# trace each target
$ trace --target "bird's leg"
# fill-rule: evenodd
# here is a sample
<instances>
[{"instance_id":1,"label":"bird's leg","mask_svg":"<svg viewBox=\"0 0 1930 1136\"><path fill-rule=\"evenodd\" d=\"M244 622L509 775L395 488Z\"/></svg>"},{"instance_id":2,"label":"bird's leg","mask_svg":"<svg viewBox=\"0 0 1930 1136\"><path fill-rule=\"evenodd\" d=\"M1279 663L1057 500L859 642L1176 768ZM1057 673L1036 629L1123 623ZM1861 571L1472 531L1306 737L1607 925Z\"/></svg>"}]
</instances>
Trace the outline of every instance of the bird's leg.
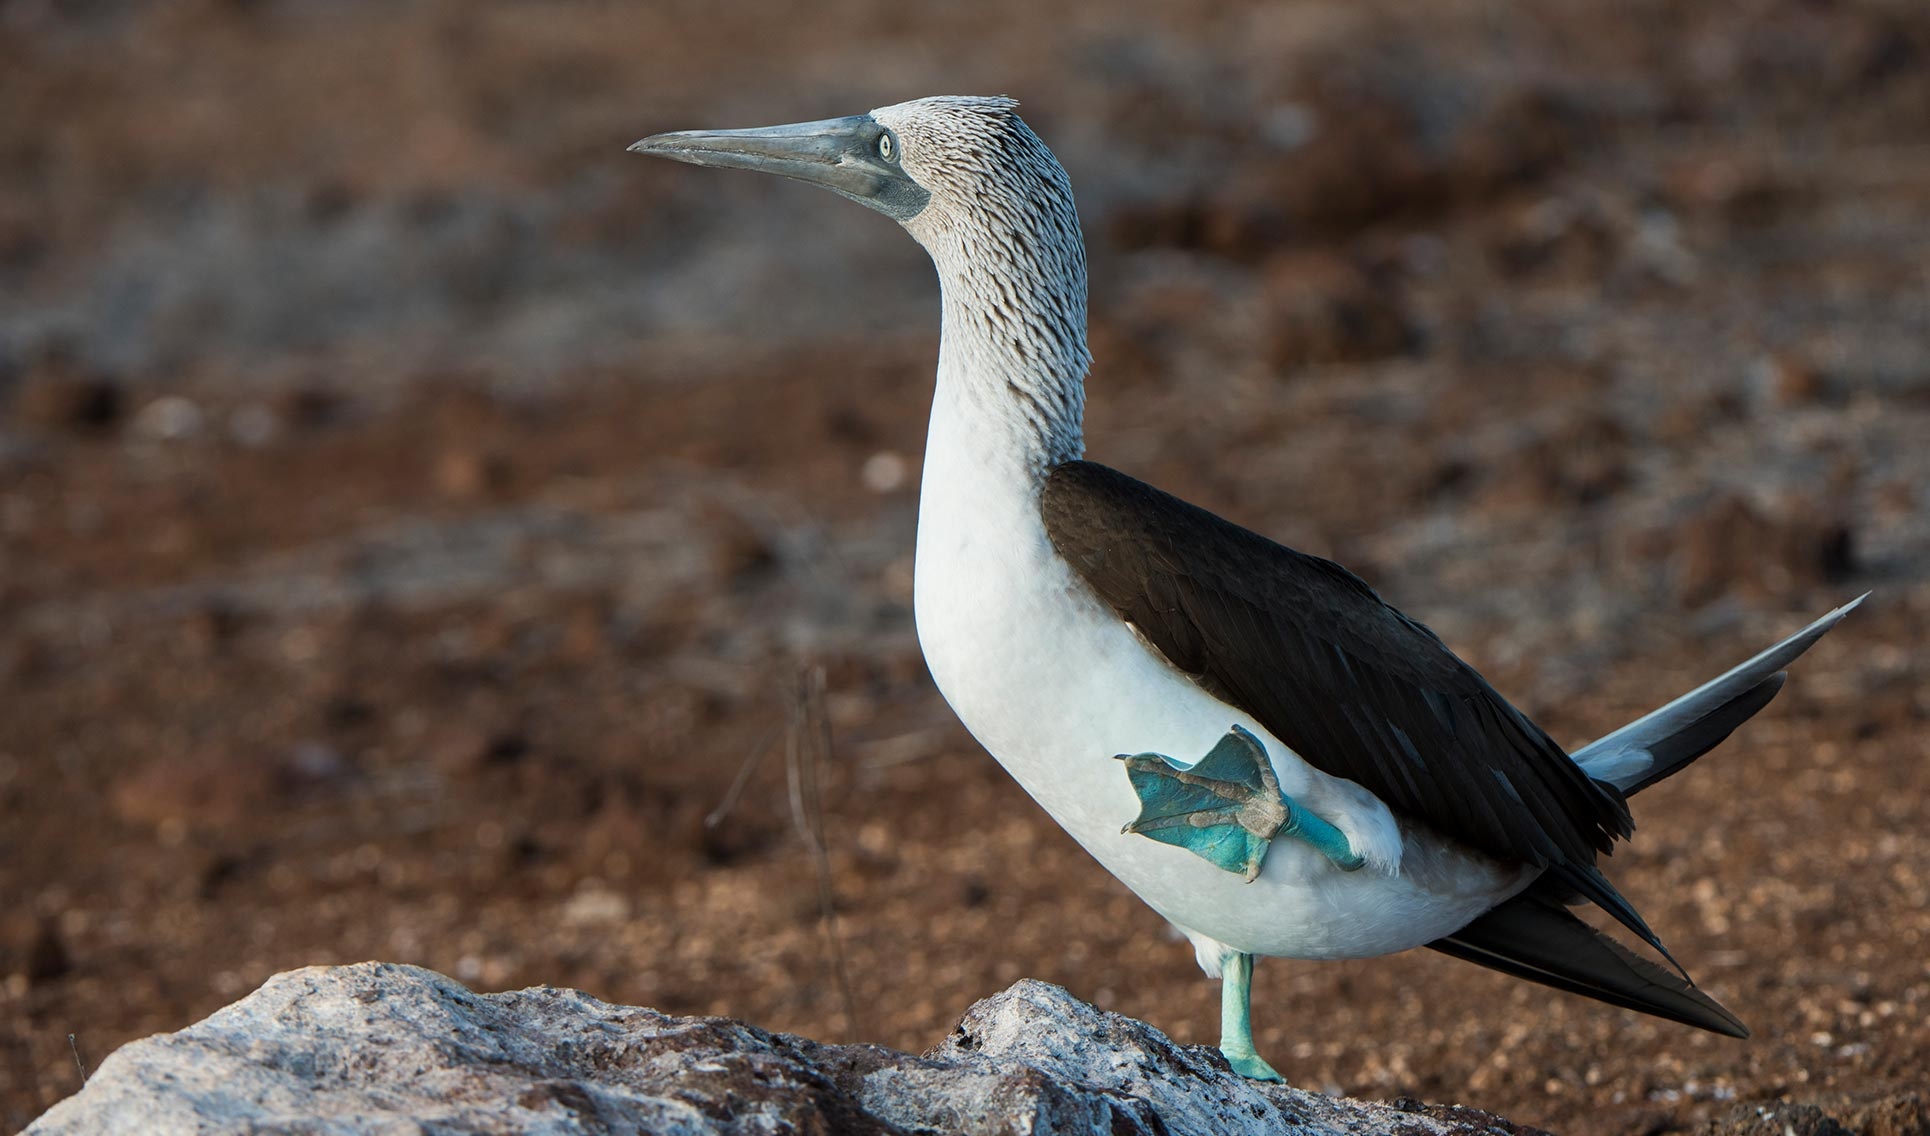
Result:
<instances>
[{"instance_id":1,"label":"bird's leg","mask_svg":"<svg viewBox=\"0 0 1930 1136\"><path fill-rule=\"evenodd\" d=\"M1254 956L1244 953L1234 953L1225 959L1222 965L1222 1031L1220 1049L1235 1072L1250 1079L1277 1082L1283 1081L1282 1076L1257 1054L1252 1037L1250 1019L1250 985Z\"/></svg>"},{"instance_id":2,"label":"bird's leg","mask_svg":"<svg viewBox=\"0 0 1930 1136\"><path fill-rule=\"evenodd\" d=\"M1263 746L1251 733L1236 724L1203 760L1183 770L1162 753L1120 754L1142 808L1139 816L1122 830L1187 849L1250 881L1257 877L1271 842L1276 836L1291 836L1310 844L1342 870L1353 871L1365 863L1338 828L1282 793Z\"/></svg>"}]
</instances>

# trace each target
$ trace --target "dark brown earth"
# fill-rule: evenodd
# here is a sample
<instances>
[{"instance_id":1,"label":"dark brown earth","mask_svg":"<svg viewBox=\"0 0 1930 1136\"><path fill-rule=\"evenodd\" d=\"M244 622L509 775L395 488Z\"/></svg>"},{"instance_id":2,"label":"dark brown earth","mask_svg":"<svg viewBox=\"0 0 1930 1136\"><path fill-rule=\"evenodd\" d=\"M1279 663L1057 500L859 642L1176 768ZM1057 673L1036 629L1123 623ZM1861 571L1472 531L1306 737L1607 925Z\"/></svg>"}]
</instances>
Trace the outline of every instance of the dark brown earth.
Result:
<instances>
[{"instance_id":1,"label":"dark brown earth","mask_svg":"<svg viewBox=\"0 0 1930 1136\"><path fill-rule=\"evenodd\" d=\"M1684 1132L1723 1115L1790 1132L1755 1109L1794 1100L1869 1133L1920 1132L1930 1031L1930 838L1924 833L1930 685L1930 10L1914 0L1587 3L973 4L943 15L872 0L796 8L587 3L14 2L0 8L0 1119L17 1125L77 1086L69 1035L90 1064L127 1039L187 1024L291 966L377 958L432 966L487 990L541 983L822 1037L928 1047L972 1001L1029 974L1198 1042L1216 1034L1216 992L1158 920L1080 853L959 728L922 669L908 611L915 489L936 328L935 288L916 248L884 220L797 186L642 162L621 147L652 130L813 118L949 90L1016 93L1079 187L1095 272L1091 454L1359 572L1436 630L1561 739L1595 737L1866 589L1874 598L1802 661L1779 701L1701 766L1638 800L1639 835L1608 868L1701 982L1756 1028L1741 1044L1552 993L1428 954L1343 964L1266 963L1255 981L1260 1047L1301 1086L1461 1103L1568 1134ZM835 932L788 801L785 742L816 667L833 748L796 747L798 772L816 775ZM719 824L704 825L746 763L769 751Z\"/></svg>"}]
</instances>

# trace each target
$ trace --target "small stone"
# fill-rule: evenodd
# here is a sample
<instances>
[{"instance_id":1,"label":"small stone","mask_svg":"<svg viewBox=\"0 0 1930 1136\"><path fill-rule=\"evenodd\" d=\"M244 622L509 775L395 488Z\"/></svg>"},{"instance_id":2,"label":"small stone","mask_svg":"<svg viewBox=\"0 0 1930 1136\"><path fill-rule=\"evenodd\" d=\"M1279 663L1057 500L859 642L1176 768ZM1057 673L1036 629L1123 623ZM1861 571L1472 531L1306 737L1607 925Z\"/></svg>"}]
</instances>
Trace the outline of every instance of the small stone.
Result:
<instances>
[{"instance_id":1,"label":"small stone","mask_svg":"<svg viewBox=\"0 0 1930 1136\"><path fill-rule=\"evenodd\" d=\"M631 914L630 900L596 881L586 881L584 885L562 905L561 916L564 923L575 926L605 926L619 924L629 919Z\"/></svg>"},{"instance_id":2,"label":"small stone","mask_svg":"<svg viewBox=\"0 0 1930 1136\"><path fill-rule=\"evenodd\" d=\"M168 395L153 399L135 415L131 425L134 432L141 436L160 441L184 441L200 435L205 422L205 415L197 403L182 396Z\"/></svg>"},{"instance_id":3,"label":"small stone","mask_svg":"<svg viewBox=\"0 0 1930 1136\"><path fill-rule=\"evenodd\" d=\"M875 493L883 494L896 491L906 484L909 474L909 465L903 456L893 451L882 451L869 456L862 467L861 478L865 487Z\"/></svg>"}]
</instances>

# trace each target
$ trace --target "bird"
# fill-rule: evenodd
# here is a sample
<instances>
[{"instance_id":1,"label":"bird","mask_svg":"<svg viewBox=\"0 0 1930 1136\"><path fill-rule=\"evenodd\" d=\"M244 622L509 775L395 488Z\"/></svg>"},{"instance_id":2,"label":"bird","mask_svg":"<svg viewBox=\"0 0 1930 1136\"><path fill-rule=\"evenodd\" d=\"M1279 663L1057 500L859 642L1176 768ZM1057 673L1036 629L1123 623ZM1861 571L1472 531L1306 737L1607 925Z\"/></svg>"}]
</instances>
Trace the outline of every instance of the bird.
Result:
<instances>
[{"instance_id":1,"label":"bird","mask_svg":"<svg viewBox=\"0 0 1930 1136\"><path fill-rule=\"evenodd\" d=\"M918 640L935 686L975 738L1080 846L1189 940L1202 971L1221 982L1221 1052L1233 1070L1256 1081L1281 1079L1252 1041L1250 980L1256 958L1363 959L1425 946L1519 978L1729 1036L1748 1036L1741 1020L1697 987L1599 864L1633 829L1628 798L1695 761L1768 703L1785 683L1785 668L1862 601L1861 596L1679 698L1571 754L1424 626L1393 607L1346 567L1285 546L1084 456L1083 419L1088 371L1086 254L1068 174L1007 97L932 96L832 119L761 128L677 131L646 136L631 151L701 166L756 170L820 186L893 219L929 253L941 285L941 336L919 493L913 607ZM1571 909L1593 903L1649 946L1666 966L1594 928Z\"/></svg>"}]
</instances>

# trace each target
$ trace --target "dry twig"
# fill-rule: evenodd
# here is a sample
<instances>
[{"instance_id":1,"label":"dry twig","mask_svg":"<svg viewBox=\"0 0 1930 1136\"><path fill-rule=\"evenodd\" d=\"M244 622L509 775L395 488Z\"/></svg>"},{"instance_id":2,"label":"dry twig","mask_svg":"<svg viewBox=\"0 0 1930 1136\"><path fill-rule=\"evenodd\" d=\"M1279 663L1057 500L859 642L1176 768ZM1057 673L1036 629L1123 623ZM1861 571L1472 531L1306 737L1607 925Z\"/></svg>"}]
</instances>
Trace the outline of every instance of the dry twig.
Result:
<instances>
[{"instance_id":1,"label":"dry twig","mask_svg":"<svg viewBox=\"0 0 1930 1136\"><path fill-rule=\"evenodd\" d=\"M820 911L820 924L824 932L843 1009L847 1038L855 1040L859 1033L855 996L850 985L836 913L830 865L823 837L823 811L819 785L820 764L833 753L829 719L824 707L825 677L822 666L809 665L798 675L792 727L787 748L787 778L793 822L812 859L816 874Z\"/></svg>"}]
</instances>

